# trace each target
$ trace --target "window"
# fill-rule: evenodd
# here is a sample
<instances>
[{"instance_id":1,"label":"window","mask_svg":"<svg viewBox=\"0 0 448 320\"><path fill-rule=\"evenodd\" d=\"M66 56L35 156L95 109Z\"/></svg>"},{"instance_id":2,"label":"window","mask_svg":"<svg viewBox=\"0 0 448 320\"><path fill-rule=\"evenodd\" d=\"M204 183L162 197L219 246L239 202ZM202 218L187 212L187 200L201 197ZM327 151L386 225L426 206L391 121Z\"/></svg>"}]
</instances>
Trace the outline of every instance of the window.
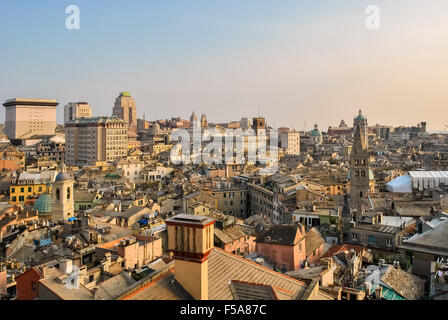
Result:
<instances>
[{"instance_id":1,"label":"window","mask_svg":"<svg viewBox=\"0 0 448 320\"><path fill-rule=\"evenodd\" d=\"M31 287L32 291L37 291L37 283L33 281L31 283Z\"/></svg>"},{"instance_id":2,"label":"window","mask_svg":"<svg viewBox=\"0 0 448 320\"><path fill-rule=\"evenodd\" d=\"M89 276L89 278L88 282L91 283L94 279L94 275L93 274Z\"/></svg>"},{"instance_id":3,"label":"window","mask_svg":"<svg viewBox=\"0 0 448 320\"><path fill-rule=\"evenodd\" d=\"M386 245L392 245L392 239L390 238L386 238Z\"/></svg>"},{"instance_id":4,"label":"window","mask_svg":"<svg viewBox=\"0 0 448 320\"><path fill-rule=\"evenodd\" d=\"M352 240L357 240L358 239L358 235L356 233L352 233Z\"/></svg>"},{"instance_id":5,"label":"window","mask_svg":"<svg viewBox=\"0 0 448 320\"><path fill-rule=\"evenodd\" d=\"M31 192L32 191L32 187L28 187L28 192Z\"/></svg>"},{"instance_id":6,"label":"window","mask_svg":"<svg viewBox=\"0 0 448 320\"><path fill-rule=\"evenodd\" d=\"M11 199L12 202L16 202L17 200L16 196L13 196Z\"/></svg>"},{"instance_id":7,"label":"window","mask_svg":"<svg viewBox=\"0 0 448 320\"><path fill-rule=\"evenodd\" d=\"M71 197L70 192L71 192L70 188L67 188L67 200L70 200L70 195Z\"/></svg>"},{"instance_id":8,"label":"window","mask_svg":"<svg viewBox=\"0 0 448 320\"><path fill-rule=\"evenodd\" d=\"M19 196L19 201L23 202L24 200L24 196Z\"/></svg>"},{"instance_id":9,"label":"window","mask_svg":"<svg viewBox=\"0 0 448 320\"><path fill-rule=\"evenodd\" d=\"M11 193L15 193L15 188L11 188Z\"/></svg>"},{"instance_id":10,"label":"window","mask_svg":"<svg viewBox=\"0 0 448 320\"><path fill-rule=\"evenodd\" d=\"M22 186L21 190L22 194L24 192L24 188Z\"/></svg>"},{"instance_id":11,"label":"window","mask_svg":"<svg viewBox=\"0 0 448 320\"><path fill-rule=\"evenodd\" d=\"M59 200L60 200L60 189L56 189L56 199Z\"/></svg>"},{"instance_id":12,"label":"window","mask_svg":"<svg viewBox=\"0 0 448 320\"><path fill-rule=\"evenodd\" d=\"M375 237L373 235L369 235L368 238L368 242L370 243L374 243L375 241Z\"/></svg>"}]
</instances>

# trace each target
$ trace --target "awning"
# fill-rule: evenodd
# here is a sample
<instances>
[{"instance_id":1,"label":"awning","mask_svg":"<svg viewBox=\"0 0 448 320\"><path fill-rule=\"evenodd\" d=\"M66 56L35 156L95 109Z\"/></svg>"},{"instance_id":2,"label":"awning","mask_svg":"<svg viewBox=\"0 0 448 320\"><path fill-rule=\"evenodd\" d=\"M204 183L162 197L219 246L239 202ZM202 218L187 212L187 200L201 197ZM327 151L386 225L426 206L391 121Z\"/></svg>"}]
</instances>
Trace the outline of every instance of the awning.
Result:
<instances>
[{"instance_id":1,"label":"awning","mask_svg":"<svg viewBox=\"0 0 448 320\"><path fill-rule=\"evenodd\" d=\"M395 193L412 193L412 184L411 179L408 174L394 179L386 184L386 187L387 191Z\"/></svg>"}]
</instances>

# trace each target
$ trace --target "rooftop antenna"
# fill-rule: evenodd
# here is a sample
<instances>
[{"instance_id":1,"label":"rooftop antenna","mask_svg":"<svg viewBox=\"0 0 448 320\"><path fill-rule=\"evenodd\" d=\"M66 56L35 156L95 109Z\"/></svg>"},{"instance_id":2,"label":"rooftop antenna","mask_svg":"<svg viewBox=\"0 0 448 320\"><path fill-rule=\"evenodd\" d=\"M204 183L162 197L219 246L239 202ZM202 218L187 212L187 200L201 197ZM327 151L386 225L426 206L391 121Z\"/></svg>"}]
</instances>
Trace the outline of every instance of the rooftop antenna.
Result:
<instances>
[{"instance_id":1,"label":"rooftop antenna","mask_svg":"<svg viewBox=\"0 0 448 320\"><path fill-rule=\"evenodd\" d=\"M258 117L260 117L260 106L258 106Z\"/></svg>"}]
</instances>

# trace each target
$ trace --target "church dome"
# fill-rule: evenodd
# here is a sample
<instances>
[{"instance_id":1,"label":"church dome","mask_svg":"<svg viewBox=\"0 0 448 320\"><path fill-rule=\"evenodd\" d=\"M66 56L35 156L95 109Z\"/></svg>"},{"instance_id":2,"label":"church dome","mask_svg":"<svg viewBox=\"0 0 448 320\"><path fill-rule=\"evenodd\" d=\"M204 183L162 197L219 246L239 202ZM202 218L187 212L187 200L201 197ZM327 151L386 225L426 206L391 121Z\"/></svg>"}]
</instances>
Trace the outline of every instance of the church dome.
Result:
<instances>
[{"instance_id":1,"label":"church dome","mask_svg":"<svg viewBox=\"0 0 448 320\"><path fill-rule=\"evenodd\" d=\"M40 213L38 214L47 213L51 213L52 211L53 198L52 197L50 194L42 194L36 201L34 204L34 209L38 211Z\"/></svg>"},{"instance_id":2,"label":"church dome","mask_svg":"<svg viewBox=\"0 0 448 320\"><path fill-rule=\"evenodd\" d=\"M362 111L360 109L359 111L359 115L354 119L359 120L363 120L366 118L362 115Z\"/></svg>"},{"instance_id":3,"label":"church dome","mask_svg":"<svg viewBox=\"0 0 448 320\"><path fill-rule=\"evenodd\" d=\"M70 174L66 172L62 172L60 173L56 176L55 181L63 181L70 180L72 179Z\"/></svg>"}]
</instances>

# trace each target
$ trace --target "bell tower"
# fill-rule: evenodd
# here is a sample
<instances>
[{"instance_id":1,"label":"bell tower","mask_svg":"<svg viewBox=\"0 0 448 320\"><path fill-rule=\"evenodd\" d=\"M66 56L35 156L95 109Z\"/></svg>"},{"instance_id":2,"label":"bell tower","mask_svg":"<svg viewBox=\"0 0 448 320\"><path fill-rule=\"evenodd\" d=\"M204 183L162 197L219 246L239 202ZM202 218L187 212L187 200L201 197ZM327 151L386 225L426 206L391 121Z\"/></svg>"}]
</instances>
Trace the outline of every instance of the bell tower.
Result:
<instances>
[{"instance_id":1,"label":"bell tower","mask_svg":"<svg viewBox=\"0 0 448 320\"><path fill-rule=\"evenodd\" d=\"M166 220L168 235L168 250L173 252L175 263L175 278L192 296L195 300L208 300L208 257L211 251L214 247L214 227L215 219L203 216L197 216L184 214L180 214Z\"/></svg>"},{"instance_id":2,"label":"bell tower","mask_svg":"<svg viewBox=\"0 0 448 320\"><path fill-rule=\"evenodd\" d=\"M357 210L357 214L361 214L362 199L370 192L370 172L369 163L370 157L368 148L364 134L363 126L359 125L356 128L352 150L350 156L350 187L351 209Z\"/></svg>"},{"instance_id":3,"label":"bell tower","mask_svg":"<svg viewBox=\"0 0 448 320\"><path fill-rule=\"evenodd\" d=\"M73 193L74 181L70 173L67 172L65 164L60 165L60 173L56 177L53 183L52 193L53 203L53 220L57 221L62 220L66 220L69 218L74 216L74 200Z\"/></svg>"}]
</instances>

